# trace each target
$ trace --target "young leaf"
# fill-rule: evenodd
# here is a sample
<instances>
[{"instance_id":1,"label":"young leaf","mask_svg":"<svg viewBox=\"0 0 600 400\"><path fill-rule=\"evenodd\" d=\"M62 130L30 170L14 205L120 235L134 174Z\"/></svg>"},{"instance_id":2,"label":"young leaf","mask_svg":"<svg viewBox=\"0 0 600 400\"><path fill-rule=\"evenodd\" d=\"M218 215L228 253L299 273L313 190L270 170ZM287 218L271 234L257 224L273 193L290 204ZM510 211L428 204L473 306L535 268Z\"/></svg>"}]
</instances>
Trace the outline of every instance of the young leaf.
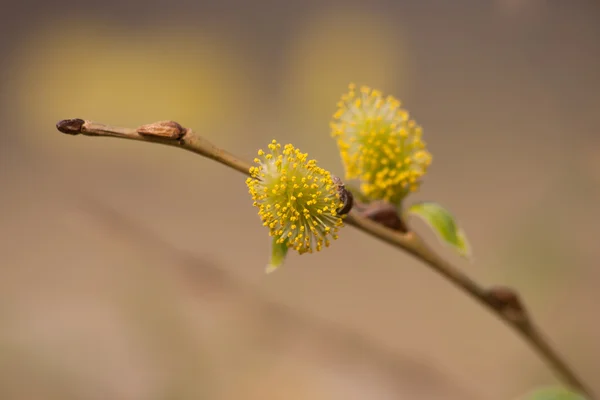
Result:
<instances>
[{"instance_id":1,"label":"young leaf","mask_svg":"<svg viewBox=\"0 0 600 400\"><path fill-rule=\"evenodd\" d=\"M454 218L451 213L438 204L433 202L420 202L410 206L407 211L409 214L413 214L423 219L438 235L444 242L452 247L462 256L469 259L471 255L470 246L465 234L457 225Z\"/></svg>"},{"instance_id":2,"label":"young leaf","mask_svg":"<svg viewBox=\"0 0 600 400\"><path fill-rule=\"evenodd\" d=\"M517 400L587 400L585 397L579 394L562 387L547 387L543 388L537 389L518 398Z\"/></svg>"},{"instance_id":3,"label":"young leaf","mask_svg":"<svg viewBox=\"0 0 600 400\"><path fill-rule=\"evenodd\" d=\"M274 272L278 268L283 265L288 251L287 240L282 243L277 243L277 238L273 238L272 243L271 253L271 257L269 263L266 268L265 272L268 274Z\"/></svg>"}]
</instances>

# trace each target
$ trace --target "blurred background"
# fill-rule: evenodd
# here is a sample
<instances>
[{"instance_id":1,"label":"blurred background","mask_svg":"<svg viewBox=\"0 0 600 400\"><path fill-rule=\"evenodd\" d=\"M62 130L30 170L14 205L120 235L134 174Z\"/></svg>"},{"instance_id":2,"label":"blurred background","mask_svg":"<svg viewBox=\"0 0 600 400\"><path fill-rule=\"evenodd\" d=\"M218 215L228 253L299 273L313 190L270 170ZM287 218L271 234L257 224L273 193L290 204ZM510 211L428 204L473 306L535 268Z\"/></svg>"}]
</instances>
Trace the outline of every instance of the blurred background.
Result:
<instances>
[{"instance_id":1,"label":"blurred background","mask_svg":"<svg viewBox=\"0 0 600 400\"><path fill-rule=\"evenodd\" d=\"M580 375L600 393L599 301L600 137L597 131L600 84L600 4L596 1L491 0L255 1L34 0L4 3L0 23L0 399L74 399L512 399L536 386L557 383L551 372L521 340L494 317L420 262L349 227L330 249L318 255L290 256L281 271L264 275L270 244L239 174L187 152L167 147L110 139L66 136L54 129L58 119L81 118L128 127L172 118L247 159L272 139L291 142L336 174L344 173L328 127L336 102L349 83L366 84L399 98L421 126L434 160L421 191L412 200L436 200L452 210L467 233L474 251L474 264L465 263L439 243L420 220L409 221L439 250L484 285L505 284L517 288L543 330Z\"/></svg>"}]
</instances>

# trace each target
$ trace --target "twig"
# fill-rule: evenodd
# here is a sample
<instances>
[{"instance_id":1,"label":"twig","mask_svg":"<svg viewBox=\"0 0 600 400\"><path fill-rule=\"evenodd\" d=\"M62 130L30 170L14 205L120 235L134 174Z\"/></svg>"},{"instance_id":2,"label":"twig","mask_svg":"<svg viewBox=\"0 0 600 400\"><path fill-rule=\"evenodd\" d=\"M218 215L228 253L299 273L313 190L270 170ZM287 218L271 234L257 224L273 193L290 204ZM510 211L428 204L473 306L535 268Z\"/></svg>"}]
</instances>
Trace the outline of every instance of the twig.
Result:
<instances>
[{"instance_id":1,"label":"twig","mask_svg":"<svg viewBox=\"0 0 600 400\"><path fill-rule=\"evenodd\" d=\"M488 309L519 334L545 361L565 383L591 400L593 396L591 391L557 352L534 324L515 291L505 287L483 288L465 274L441 257L428 247L418 234L411 231L404 233L395 231L369 219L352 210L345 220L348 224L374 237L409 253L429 266ZM112 137L156 143L178 147L207 157L247 175L251 165L224 150L217 147L188 128L184 128L178 123L171 121L163 121L141 126L136 129L115 127L80 119L70 119L57 122L57 129L65 134L78 135Z\"/></svg>"}]
</instances>

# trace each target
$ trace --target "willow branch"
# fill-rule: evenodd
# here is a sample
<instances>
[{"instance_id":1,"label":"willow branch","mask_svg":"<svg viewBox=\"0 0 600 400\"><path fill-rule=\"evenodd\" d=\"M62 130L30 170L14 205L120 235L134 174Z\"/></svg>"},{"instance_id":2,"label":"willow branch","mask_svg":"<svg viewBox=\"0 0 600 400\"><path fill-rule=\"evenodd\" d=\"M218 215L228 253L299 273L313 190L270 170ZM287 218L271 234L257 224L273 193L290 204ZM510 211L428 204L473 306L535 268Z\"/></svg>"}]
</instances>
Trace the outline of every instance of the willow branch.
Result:
<instances>
[{"instance_id":1,"label":"willow branch","mask_svg":"<svg viewBox=\"0 0 600 400\"><path fill-rule=\"evenodd\" d=\"M591 391L553 347L545 336L535 324L515 291L506 287L484 288L431 249L415 231L397 232L361 215L357 210L352 210L345 219L346 223L362 231L375 238L407 252L430 267L495 315L518 334L526 343L530 345L563 382L591 400L593 396ZM57 122L57 129L65 134L121 138L161 144L181 148L214 160L248 176L251 164L213 144L190 129L184 127L173 121L163 121L141 126L135 129L111 126L80 119L70 119Z\"/></svg>"}]
</instances>

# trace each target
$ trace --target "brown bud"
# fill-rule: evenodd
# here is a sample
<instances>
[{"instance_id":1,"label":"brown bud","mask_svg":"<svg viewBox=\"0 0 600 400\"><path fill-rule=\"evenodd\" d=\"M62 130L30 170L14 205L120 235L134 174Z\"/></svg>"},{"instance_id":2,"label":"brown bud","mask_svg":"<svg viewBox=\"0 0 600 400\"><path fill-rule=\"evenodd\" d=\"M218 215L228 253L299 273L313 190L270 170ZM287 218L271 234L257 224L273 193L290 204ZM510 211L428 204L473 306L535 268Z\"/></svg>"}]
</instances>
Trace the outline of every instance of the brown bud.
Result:
<instances>
[{"instance_id":1,"label":"brown bud","mask_svg":"<svg viewBox=\"0 0 600 400\"><path fill-rule=\"evenodd\" d=\"M346 188L344 184L340 178L336 176L332 176L332 179L335 185L340 196L340 200L343 202L343 206L337 210L338 215L343 215L348 214L351 210L354 203L354 199L352 193Z\"/></svg>"},{"instance_id":2,"label":"brown bud","mask_svg":"<svg viewBox=\"0 0 600 400\"><path fill-rule=\"evenodd\" d=\"M359 210L360 214L390 229L404 233L408 233L408 228L400 216L396 207L388 202L381 200L377 200L367 204L361 205Z\"/></svg>"},{"instance_id":3,"label":"brown bud","mask_svg":"<svg viewBox=\"0 0 600 400\"><path fill-rule=\"evenodd\" d=\"M526 310L517 292L509 287L501 286L494 286L486 290L486 297L492 306L506 315L511 319L520 322L526 322L528 319Z\"/></svg>"},{"instance_id":4,"label":"brown bud","mask_svg":"<svg viewBox=\"0 0 600 400\"><path fill-rule=\"evenodd\" d=\"M85 121L81 119L65 119L67 120L62 120L57 123L56 126L59 131L63 133L72 135L76 135L81 133L82 126L84 125Z\"/></svg>"},{"instance_id":5,"label":"brown bud","mask_svg":"<svg viewBox=\"0 0 600 400\"><path fill-rule=\"evenodd\" d=\"M137 133L141 135L151 136L155 136L165 138L177 140L181 139L185 134L186 130L179 123L172 121L160 121L154 123L143 125L137 128Z\"/></svg>"}]
</instances>

